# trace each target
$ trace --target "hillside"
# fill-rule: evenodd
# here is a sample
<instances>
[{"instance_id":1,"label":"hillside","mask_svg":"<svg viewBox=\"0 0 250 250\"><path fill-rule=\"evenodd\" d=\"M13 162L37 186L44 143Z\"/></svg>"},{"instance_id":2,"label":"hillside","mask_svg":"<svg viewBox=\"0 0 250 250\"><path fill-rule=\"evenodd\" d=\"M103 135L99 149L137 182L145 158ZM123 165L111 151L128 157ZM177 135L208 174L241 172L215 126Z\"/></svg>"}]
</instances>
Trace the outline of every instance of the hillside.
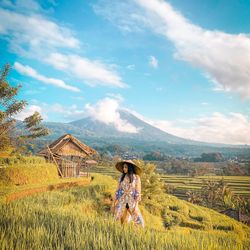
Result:
<instances>
[{"instance_id":1,"label":"hillside","mask_svg":"<svg viewBox=\"0 0 250 250\"><path fill-rule=\"evenodd\" d=\"M142 230L136 230L132 227L128 226L122 226L118 223L115 223L110 212L110 198L113 194L117 183L111 177L98 174L94 174L94 180L89 186L81 187L75 187L59 191L53 191L15 201L9 204L4 204L0 205L0 245L2 249L8 248L9 249L60 249L133 249L229 249L247 249L249 242L250 231L248 227L226 216L209 209L197 206L181 200L173 196L166 194L164 201L165 207L164 213L160 216L150 213L143 205L139 205L145 221L146 228Z\"/></svg>"}]
</instances>

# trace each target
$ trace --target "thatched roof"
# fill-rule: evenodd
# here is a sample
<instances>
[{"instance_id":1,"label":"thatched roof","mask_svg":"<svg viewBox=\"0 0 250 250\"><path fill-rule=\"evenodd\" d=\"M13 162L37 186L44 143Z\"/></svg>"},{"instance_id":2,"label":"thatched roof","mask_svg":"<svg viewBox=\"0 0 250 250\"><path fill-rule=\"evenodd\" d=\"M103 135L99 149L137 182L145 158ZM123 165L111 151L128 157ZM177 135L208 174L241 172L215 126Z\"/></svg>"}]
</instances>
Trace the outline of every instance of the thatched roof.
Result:
<instances>
[{"instance_id":1,"label":"thatched roof","mask_svg":"<svg viewBox=\"0 0 250 250\"><path fill-rule=\"evenodd\" d=\"M85 156L90 156L97 153L96 151L83 143L70 134L65 134L53 142L48 146L50 150L53 154L61 155L80 156L87 157ZM38 152L37 154L43 156L44 156L48 155L48 151L47 147Z\"/></svg>"}]
</instances>

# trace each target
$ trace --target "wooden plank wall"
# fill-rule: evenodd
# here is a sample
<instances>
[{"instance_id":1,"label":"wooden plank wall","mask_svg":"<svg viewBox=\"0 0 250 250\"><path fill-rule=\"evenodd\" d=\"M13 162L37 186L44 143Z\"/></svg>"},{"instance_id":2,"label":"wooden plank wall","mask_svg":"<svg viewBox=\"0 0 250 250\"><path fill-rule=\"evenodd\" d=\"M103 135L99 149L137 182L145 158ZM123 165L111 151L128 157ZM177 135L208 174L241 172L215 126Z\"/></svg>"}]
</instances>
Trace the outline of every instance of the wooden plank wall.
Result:
<instances>
[{"instance_id":1,"label":"wooden plank wall","mask_svg":"<svg viewBox=\"0 0 250 250\"><path fill-rule=\"evenodd\" d=\"M64 177L75 177L79 176L80 168L79 164L72 162L67 162L63 161L61 165L61 171Z\"/></svg>"}]
</instances>

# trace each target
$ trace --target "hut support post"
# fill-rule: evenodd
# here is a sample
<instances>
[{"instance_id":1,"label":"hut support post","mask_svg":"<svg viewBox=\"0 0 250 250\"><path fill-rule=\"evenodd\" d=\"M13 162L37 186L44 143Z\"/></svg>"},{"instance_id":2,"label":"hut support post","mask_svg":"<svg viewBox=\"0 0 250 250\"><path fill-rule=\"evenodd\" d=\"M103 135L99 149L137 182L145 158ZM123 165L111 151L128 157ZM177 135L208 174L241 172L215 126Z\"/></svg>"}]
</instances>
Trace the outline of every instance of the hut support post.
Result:
<instances>
[{"instance_id":1,"label":"hut support post","mask_svg":"<svg viewBox=\"0 0 250 250\"><path fill-rule=\"evenodd\" d=\"M53 155L53 154L48 146L47 147L49 154L49 156L50 154L53 160L56 165L61 177L63 177L63 175Z\"/></svg>"}]
</instances>

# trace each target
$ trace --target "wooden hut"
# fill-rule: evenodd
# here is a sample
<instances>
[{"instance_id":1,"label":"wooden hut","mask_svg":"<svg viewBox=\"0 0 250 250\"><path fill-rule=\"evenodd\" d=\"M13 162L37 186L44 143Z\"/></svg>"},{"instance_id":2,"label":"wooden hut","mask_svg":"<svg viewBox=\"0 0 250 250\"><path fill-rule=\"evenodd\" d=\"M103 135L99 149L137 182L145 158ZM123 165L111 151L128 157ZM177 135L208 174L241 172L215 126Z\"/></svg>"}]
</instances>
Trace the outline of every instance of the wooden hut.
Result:
<instances>
[{"instance_id":1,"label":"wooden hut","mask_svg":"<svg viewBox=\"0 0 250 250\"><path fill-rule=\"evenodd\" d=\"M52 161L57 165L59 174L63 177L78 177L80 173L80 169L82 165L86 166L85 162L90 159L91 156L97 153L96 151L88 146L81 142L73 136L69 134L65 134L45 148L39 151L37 154L46 158L47 160Z\"/></svg>"}]
</instances>

